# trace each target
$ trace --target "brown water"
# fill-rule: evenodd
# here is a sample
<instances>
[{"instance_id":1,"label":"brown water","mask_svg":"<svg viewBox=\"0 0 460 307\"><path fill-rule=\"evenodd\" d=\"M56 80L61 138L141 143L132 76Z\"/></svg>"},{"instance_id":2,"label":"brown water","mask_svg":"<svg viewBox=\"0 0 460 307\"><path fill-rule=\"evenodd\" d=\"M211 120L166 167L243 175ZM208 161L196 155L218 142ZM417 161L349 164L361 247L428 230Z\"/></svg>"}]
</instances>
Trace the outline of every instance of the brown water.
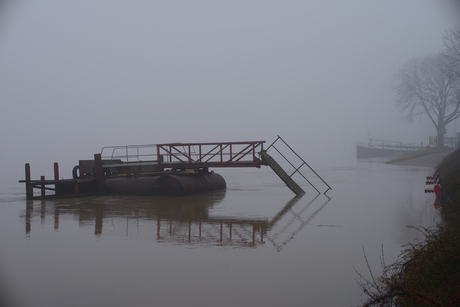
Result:
<instances>
[{"instance_id":1,"label":"brown water","mask_svg":"<svg viewBox=\"0 0 460 307\"><path fill-rule=\"evenodd\" d=\"M1 296L8 297L11 306L264 306L358 306L362 299L355 269L368 277L363 247L374 273L379 274L382 246L387 264L396 258L405 243L420 237L419 231L406 226L432 226L441 220L433 206L434 195L424 194L425 176L432 172L431 168L398 166L364 162L344 167L325 168L317 170L332 188L327 197L302 184L307 194L300 198L293 198L293 194L269 168L217 170L227 180L227 191L175 198L109 196L62 200L26 201L23 185L2 180L0 199L0 275ZM312 180L323 191L322 183Z\"/></svg>"}]
</instances>

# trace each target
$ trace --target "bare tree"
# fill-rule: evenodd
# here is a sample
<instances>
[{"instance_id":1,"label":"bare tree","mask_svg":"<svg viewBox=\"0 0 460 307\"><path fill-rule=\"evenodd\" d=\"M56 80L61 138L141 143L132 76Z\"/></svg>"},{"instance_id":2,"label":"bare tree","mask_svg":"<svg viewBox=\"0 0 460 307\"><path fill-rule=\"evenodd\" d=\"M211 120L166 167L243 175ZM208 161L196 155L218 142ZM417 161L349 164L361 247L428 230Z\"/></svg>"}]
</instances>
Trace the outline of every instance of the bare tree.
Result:
<instances>
[{"instance_id":1,"label":"bare tree","mask_svg":"<svg viewBox=\"0 0 460 307\"><path fill-rule=\"evenodd\" d=\"M444 57L446 58L446 62L450 71L455 74L460 79L460 26L447 30L443 36L443 40L445 49L443 53Z\"/></svg>"},{"instance_id":2,"label":"bare tree","mask_svg":"<svg viewBox=\"0 0 460 307\"><path fill-rule=\"evenodd\" d=\"M400 69L396 73L394 77L394 88L396 95L396 104L405 119L409 122L416 118L426 114L437 130L438 147L444 147L444 135L446 131L446 125L460 116L460 90L458 81L459 77L451 72L446 64L446 59L441 53L433 56L428 56L424 58L414 58L410 60Z\"/></svg>"}]
</instances>

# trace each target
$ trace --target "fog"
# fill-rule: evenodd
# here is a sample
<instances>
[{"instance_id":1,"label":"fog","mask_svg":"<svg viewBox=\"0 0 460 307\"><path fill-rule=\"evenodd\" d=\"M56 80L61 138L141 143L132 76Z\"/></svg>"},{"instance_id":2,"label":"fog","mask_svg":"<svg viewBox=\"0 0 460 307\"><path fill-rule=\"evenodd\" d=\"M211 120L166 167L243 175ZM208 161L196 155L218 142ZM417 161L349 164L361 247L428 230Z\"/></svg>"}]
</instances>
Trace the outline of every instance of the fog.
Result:
<instances>
[{"instance_id":1,"label":"fog","mask_svg":"<svg viewBox=\"0 0 460 307\"><path fill-rule=\"evenodd\" d=\"M176 142L273 141L279 134L313 166L347 163L354 158L356 141L366 142L369 136L408 142L428 142L428 135L435 135L435 129L425 118L408 125L402 121L395 107L391 81L396 70L412 57L436 53L442 48L442 32L456 24L459 15L447 1L418 0L388 1L143 1L82 0L75 1L26 0L2 4L0 18L0 132L1 152L0 169L2 176L16 180L24 178L24 163L31 163L33 177L51 173L53 162L60 162L62 176L69 179L71 167L81 159L91 159L103 146ZM448 127L448 136L453 135L460 126L455 123Z\"/></svg>"}]
</instances>

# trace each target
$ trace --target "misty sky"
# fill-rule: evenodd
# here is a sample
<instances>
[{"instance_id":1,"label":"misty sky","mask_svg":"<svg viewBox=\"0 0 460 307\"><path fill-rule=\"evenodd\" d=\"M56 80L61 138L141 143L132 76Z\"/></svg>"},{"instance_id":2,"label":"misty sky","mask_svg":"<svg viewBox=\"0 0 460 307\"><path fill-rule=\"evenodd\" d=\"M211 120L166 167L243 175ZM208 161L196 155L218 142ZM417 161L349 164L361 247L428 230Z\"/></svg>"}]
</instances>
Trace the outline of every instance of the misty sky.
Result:
<instances>
[{"instance_id":1,"label":"misty sky","mask_svg":"<svg viewBox=\"0 0 460 307\"><path fill-rule=\"evenodd\" d=\"M51 171L53 162L60 162L63 176L69 179L71 167L81 159L91 159L103 146L173 142L199 142L265 140L270 143L279 133L312 164L340 164L343 155L353 158L356 141L367 142L369 131L373 137L413 142L428 142L428 135L435 135L435 128L428 122L406 124L400 120L395 106L391 83L394 72L412 57L433 54L442 48L442 33L455 25L459 16L447 1L420 0L350 1L191 1L152 1L80 0L76 1L24 0L0 7L0 132L1 152L0 171L16 180L24 178L24 163L31 162L33 177L38 177L42 168ZM460 130L460 123L449 126L449 136Z\"/></svg>"}]
</instances>

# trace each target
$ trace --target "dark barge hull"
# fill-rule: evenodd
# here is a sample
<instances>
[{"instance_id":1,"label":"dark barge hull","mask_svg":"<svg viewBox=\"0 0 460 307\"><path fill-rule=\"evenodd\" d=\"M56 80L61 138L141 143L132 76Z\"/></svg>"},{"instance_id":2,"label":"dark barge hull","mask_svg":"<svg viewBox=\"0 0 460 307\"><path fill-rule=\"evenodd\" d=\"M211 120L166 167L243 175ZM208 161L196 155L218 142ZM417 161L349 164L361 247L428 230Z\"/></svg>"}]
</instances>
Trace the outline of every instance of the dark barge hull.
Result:
<instances>
[{"instance_id":1,"label":"dark barge hull","mask_svg":"<svg viewBox=\"0 0 460 307\"><path fill-rule=\"evenodd\" d=\"M356 155L358 159L372 158L379 157L395 157L403 154L408 151L403 151L391 149L389 149L374 147L363 146L357 145L356 148Z\"/></svg>"},{"instance_id":2,"label":"dark barge hull","mask_svg":"<svg viewBox=\"0 0 460 307\"><path fill-rule=\"evenodd\" d=\"M140 195L163 196L180 196L192 194L226 189L226 183L223 177L216 173L208 173L206 174L167 174L148 176L124 178L107 178L105 181L105 190L107 194L125 194Z\"/></svg>"},{"instance_id":3,"label":"dark barge hull","mask_svg":"<svg viewBox=\"0 0 460 307\"><path fill-rule=\"evenodd\" d=\"M356 148L356 155L357 159L375 158L380 157L395 157L403 155L413 151L422 150L427 149L423 147L416 147L409 149L386 148L382 147L365 146L357 145Z\"/></svg>"}]
</instances>

